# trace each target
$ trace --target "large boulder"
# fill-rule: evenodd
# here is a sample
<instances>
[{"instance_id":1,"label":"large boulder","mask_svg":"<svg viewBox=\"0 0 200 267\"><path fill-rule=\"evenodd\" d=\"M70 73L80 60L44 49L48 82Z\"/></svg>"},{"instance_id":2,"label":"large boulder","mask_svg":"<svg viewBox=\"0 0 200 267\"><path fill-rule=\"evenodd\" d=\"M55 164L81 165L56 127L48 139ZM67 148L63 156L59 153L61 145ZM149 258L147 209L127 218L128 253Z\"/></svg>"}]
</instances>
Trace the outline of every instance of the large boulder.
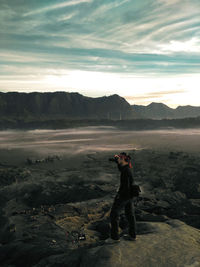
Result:
<instances>
[{"instance_id":1,"label":"large boulder","mask_svg":"<svg viewBox=\"0 0 200 267\"><path fill-rule=\"evenodd\" d=\"M171 266L175 267L182 266L186 267L193 266L200 266L200 255L199 251L200 247L200 230L193 228L178 220L174 220L173 219L162 223L160 222L149 222L149 228L153 229L146 234L138 235L138 240L134 242L132 241L126 241L121 238L120 243L109 245L104 244L103 246L99 246L88 250L86 254L82 258L80 266L83 267L103 267L101 266L108 267L138 267L142 266L149 267L166 267Z\"/></svg>"}]
</instances>

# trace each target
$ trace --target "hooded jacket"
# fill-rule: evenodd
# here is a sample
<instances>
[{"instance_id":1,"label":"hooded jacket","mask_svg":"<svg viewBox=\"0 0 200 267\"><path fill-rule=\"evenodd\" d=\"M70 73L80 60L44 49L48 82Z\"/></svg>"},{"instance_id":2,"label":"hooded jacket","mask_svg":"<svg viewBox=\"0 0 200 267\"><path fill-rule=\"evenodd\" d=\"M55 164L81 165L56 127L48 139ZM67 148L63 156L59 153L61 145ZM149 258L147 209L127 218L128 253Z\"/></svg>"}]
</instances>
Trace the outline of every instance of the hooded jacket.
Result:
<instances>
[{"instance_id":1,"label":"hooded jacket","mask_svg":"<svg viewBox=\"0 0 200 267\"><path fill-rule=\"evenodd\" d=\"M130 184L131 186L134 182L133 175L130 168L128 164L123 166L121 166L117 161L117 165L120 172L121 172L120 177L120 186L117 192L118 195L123 199L127 199L131 198L130 195Z\"/></svg>"}]
</instances>

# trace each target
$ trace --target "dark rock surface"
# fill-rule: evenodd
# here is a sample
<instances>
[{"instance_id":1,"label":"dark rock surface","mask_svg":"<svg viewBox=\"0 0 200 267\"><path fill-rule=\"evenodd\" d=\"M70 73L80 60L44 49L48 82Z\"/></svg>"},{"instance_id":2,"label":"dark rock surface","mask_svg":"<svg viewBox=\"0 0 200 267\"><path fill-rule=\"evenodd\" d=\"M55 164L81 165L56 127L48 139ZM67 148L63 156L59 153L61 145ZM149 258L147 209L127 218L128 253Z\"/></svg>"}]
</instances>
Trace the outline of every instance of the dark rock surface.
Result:
<instances>
[{"instance_id":1,"label":"dark rock surface","mask_svg":"<svg viewBox=\"0 0 200 267\"><path fill-rule=\"evenodd\" d=\"M116 267L124 266L128 267L143 266L147 267L164 266L171 266L175 267L182 266L200 266L200 260L199 248L200 244L200 231L185 224L177 220L170 220L163 223L159 222L148 223L148 231L143 232L146 234L139 234L138 240L135 242L127 241L122 239L119 244L99 246L91 249L88 249L86 254L83 257L80 266L85 267L94 266L99 267L103 266L107 267L111 266Z\"/></svg>"},{"instance_id":2,"label":"dark rock surface","mask_svg":"<svg viewBox=\"0 0 200 267\"><path fill-rule=\"evenodd\" d=\"M142 193L135 205L138 241L132 243L121 238L121 243L113 245L105 245L104 241L109 235L110 226L109 221L110 208L119 185L119 173L114 163L109 162L108 158L112 156L112 152L102 152L77 156L73 161L63 157L62 161L48 162L41 164L29 165L22 161L21 165L15 166L8 162L0 165L0 266L15 266L19 267L34 266L89 266L129 266L166 267L171 266L176 267L200 267L200 206L199 189L200 159L198 154L189 154L181 152L165 152L149 150L133 151L129 152L133 159L134 174L135 182L141 186ZM127 222L123 210L120 219L120 235L127 232Z\"/></svg>"}]
</instances>

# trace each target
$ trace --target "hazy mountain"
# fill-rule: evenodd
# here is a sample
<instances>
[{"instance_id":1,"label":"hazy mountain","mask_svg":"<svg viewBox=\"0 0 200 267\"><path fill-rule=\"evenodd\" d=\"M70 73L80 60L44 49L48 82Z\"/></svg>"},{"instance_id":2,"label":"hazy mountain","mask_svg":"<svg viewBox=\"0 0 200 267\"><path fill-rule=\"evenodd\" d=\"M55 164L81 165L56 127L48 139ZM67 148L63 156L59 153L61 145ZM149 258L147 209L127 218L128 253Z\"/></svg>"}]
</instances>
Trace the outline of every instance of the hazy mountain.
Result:
<instances>
[{"instance_id":1,"label":"hazy mountain","mask_svg":"<svg viewBox=\"0 0 200 267\"><path fill-rule=\"evenodd\" d=\"M60 91L55 92L41 93L38 92L28 93L11 92L5 93L0 92L0 115L3 117L21 117L58 118L70 118L74 119L78 118L109 119L128 119L134 117L134 111L129 103L123 98L116 94L108 96L99 97L93 98L84 96L78 93L72 93Z\"/></svg>"},{"instance_id":2,"label":"hazy mountain","mask_svg":"<svg viewBox=\"0 0 200 267\"><path fill-rule=\"evenodd\" d=\"M161 119L176 119L181 118L196 117L200 116L200 107L190 106L179 106L175 109L171 108L166 105L162 103L158 103L152 102L152 103L146 106L140 105L132 105L132 107L135 113L137 114L138 118L142 118Z\"/></svg>"},{"instance_id":3,"label":"hazy mountain","mask_svg":"<svg viewBox=\"0 0 200 267\"><path fill-rule=\"evenodd\" d=\"M195 117L200 116L200 106L198 107L188 105L186 106L178 106L175 111L175 113L177 117L177 118L190 117Z\"/></svg>"},{"instance_id":4,"label":"hazy mountain","mask_svg":"<svg viewBox=\"0 0 200 267\"><path fill-rule=\"evenodd\" d=\"M18 119L25 118L53 119L57 118L66 119L112 119L116 120L125 119L146 118L155 119L162 119L166 118L171 119L192 117L196 117L200 116L200 107L188 106L180 106L175 109L169 107L162 103L152 103L146 106L138 105L131 105L122 97L116 94L108 96L96 97L88 97L75 92L72 93L61 91L42 93L37 92L27 93L12 92L4 93L0 92L0 114L1 118L8 118L13 117Z\"/></svg>"}]
</instances>

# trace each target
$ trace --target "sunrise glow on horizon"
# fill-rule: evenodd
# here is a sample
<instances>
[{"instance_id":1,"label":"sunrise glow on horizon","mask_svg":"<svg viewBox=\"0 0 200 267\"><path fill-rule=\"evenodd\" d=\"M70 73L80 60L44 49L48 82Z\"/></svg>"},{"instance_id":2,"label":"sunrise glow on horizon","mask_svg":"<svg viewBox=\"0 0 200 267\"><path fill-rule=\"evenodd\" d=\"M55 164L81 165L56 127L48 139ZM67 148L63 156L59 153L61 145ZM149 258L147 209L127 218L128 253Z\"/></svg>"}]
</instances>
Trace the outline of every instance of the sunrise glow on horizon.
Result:
<instances>
[{"instance_id":1,"label":"sunrise glow on horizon","mask_svg":"<svg viewBox=\"0 0 200 267\"><path fill-rule=\"evenodd\" d=\"M108 0L76 0L62 1L48 0L44 1L34 0L21 1L17 0L1 0L0 5L0 91L5 92L17 91L22 92L51 92L55 91L78 92L86 96L95 97L106 96L117 94L125 98L130 104L147 105L152 102L161 102L171 107L175 108L180 105L187 105L200 106L200 92L199 88L200 80L200 1L196 0L118 0L114 1Z\"/></svg>"}]
</instances>

